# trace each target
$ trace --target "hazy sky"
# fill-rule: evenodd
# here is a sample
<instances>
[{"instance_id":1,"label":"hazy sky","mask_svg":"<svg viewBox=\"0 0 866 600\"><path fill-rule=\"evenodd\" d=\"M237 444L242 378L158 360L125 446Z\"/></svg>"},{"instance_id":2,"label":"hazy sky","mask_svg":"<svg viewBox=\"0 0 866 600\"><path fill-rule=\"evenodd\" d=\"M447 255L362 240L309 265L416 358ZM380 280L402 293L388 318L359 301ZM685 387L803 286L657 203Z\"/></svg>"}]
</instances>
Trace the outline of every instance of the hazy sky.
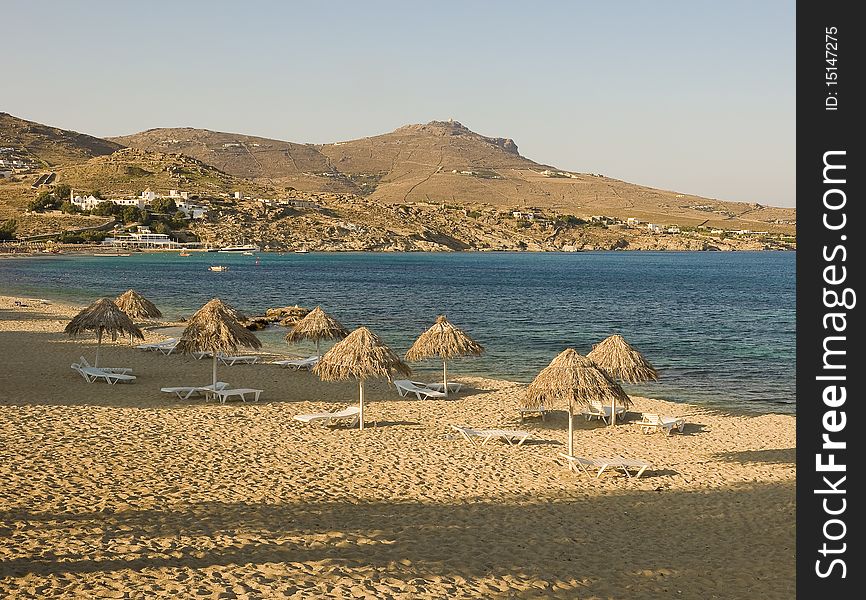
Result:
<instances>
[{"instance_id":1,"label":"hazy sky","mask_svg":"<svg viewBox=\"0 0 866 600\"><path fill-rule=\"evenodd\" d=\"M0 112L99 136L120 135L156 127L190 126L304 142L331 142L388 132L404 124L454 118L480 134L513 138L525 157L569 170L598 173L640 184L722 199L793 207L795 199L795 0L730 1L494 2L362 2L168 1L128 2L3 0L0 18L5 56L13 58L0 77Z\"/></svg>"}]
</instances>

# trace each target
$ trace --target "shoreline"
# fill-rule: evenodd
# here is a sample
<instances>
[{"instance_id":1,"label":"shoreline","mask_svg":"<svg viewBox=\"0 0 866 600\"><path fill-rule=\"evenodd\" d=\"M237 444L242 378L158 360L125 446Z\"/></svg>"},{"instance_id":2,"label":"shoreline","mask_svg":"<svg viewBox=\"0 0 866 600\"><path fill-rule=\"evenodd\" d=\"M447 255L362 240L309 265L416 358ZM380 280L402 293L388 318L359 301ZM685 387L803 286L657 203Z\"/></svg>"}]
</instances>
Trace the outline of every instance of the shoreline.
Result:
<instances>
[{"instance_id":1,"label":"shoreline","mask_svg":"<svg viewBox=\"0 0 866 600\"><path fill-rule=\"evenodd\" d=\"M314 427L292 420L295 414L338 409L358 400L355 382L321 382L313 374L264 365L220 366L219 379L265 390L259 402L217 404L160 393L159 387L210 381L210 362L132 349L127 343L103 344L103 363L131 367L138 379L132 384L87 384L68 367L80 355L93 357L94 338L68 339L62 332L70 309L58 304L17 307L10 297L0 297L0 351L5 357L0 402L0 504L5 531L0 537L0 595L52 598L111 595L134 588L151 597L217 597L226 589L238 597L387 597L399 599L455 597L651 597L673 593L682 598L737 597L790 598L794 585L795 417L790 415L730 416L700 407L638 397L628 422L613 427L575 418L576 454L593 457L617 455L653 463L640 479L607 472L598 479L569 472L558 460L566 441L566 420L561 410L519 423L515 400L526 384L458 375L465 388L450 402L401 398L382 380L368 385L368 427L363 431ZM527 429L534 440L519 448L496 442L477 448L450 432L449 424ZM642 434L633 416L642 411L686 417L684 433Z\"/></svg>"},{"instance_id":2,"label":"shoreline","mask_svg":"<svg viewBox=\"0 0 866 600\"><path fill-rule=\"evenodd\" d=\"M775 414L796 416L796 403L792 410L781 408L774 410L766 406L758 407L752 407L747 405L730 403L696 404L685 401L662 400L676 406L693 406L702 410L712 411L733 416L757 416L767 414ZM22 300L30 302L39 302L48 301L63 310L65 315L69 318L85 307L87 303L75 303L67 299L48 294L43 297L38 298L22 295L0 295L0 303ZM151 321L141 330L156 335L146 339L147 342L158 341L170 336L159 332L158 330L185 326L184 322L167 320ZM255 354L271 360L303 358L300 353L288 351L273 351L267 350L244 351L245 354ZM471 372L471 367L469 376L498 381L511 385L526 385L526 383L502 378L491 378L487 375ZM421 368L420 370L432 370L432 368Z\"/></svg>"}]
</instances>

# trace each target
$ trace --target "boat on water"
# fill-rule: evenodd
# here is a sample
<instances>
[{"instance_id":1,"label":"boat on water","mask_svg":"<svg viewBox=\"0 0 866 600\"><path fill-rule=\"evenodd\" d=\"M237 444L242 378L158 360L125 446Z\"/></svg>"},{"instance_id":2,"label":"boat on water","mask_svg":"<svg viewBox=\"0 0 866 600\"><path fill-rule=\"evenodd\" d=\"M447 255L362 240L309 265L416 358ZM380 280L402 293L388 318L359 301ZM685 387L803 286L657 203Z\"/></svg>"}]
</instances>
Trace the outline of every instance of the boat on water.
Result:
<instances>
[{"instance_id":1,"label":"boat on water","mask_svg":"<svg viewBox=\"0 0 866 600\"><path fill-rule=\"evenodd\" d=\"M185 251L181 251L178 256L187 257L191 255L189 252Z\"/></svg>"},{"instance_id":2,"label":"boat on water","mask_svg":"<svg viewBox=\"0 0 866 600\"><path fill-rule=\"evenodd\" d=\"M229 267L225 265L211 265L210 267L209 265L209 270L219 272L224 271L228 271Z\"/></svg>"},{"instance_id":3,"label":"boat on water","mask_svg":"<svg viewBox=\"0 0 866 600\"><path fill-rule=\"evenodd\" d=\"M252 251L243 251L242 254L245 255L250 255L250 256L254 255L254 252Z\"/></svg>"},{"instance_id":4,"label":"boat on water","mask_svg":"<svg viewBox=\"0 0 866 600\"><path fill-rule=\"evenodd\" d=\"M132 255L129 253L93 253L92 256L99 257L127 257Z\"/></svg>"},{"instance_id":5,"label":"boat on water","mask_svg":"<svg viewBox=\"0 0 866 600\"><path fill-rule=\"evenodd\" d=\"M218 252L225 253L229 252L238 253L252 253L260 250L259 246L248 244L244 244L240 245L236 245L223 247L218 250Z\"/></svg>"},{"instance_id":6,"label":"boat on water","mask_svg":"<svg viewBox=\"0 0 866 600\"><path fill-rule=\"evenodd\" d=\"M306 254L304 253L309 253L309 250L305 249L299 249L294 251L295 253Z\"/></svg>"}]
</instances>

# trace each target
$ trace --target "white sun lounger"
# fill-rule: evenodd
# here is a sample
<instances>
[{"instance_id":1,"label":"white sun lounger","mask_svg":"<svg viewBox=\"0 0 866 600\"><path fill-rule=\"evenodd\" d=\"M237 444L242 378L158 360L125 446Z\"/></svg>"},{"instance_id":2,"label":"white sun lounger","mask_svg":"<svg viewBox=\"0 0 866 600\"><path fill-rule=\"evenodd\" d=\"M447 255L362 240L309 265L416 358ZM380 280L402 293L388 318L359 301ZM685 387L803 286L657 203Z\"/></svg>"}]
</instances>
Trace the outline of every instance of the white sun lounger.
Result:
<instances>
[{"instance_id":1,"label":"white sun lounger","mask_svg":"<svg viewBox=\"0 0 866 600\"><path fill-rule=\"evenodd\" d=\"M401 397L406 397L407 394L414 393L418 400L433 398L443 398L447 397L444 392L429 388L424 384L407 380L394 380L393 383Z\"/></svg>"},{"instance_id":2,"label":"white sun lounger","mask_svg":"<svg viewBox=\"0 0 866 600\"><path fill-rule=\"evenodd\" d=\"M128 374L107 372L94 367L85 367L73 362L72 368L82 376L88 383L92 383L98 380L103 380L110 384L115 384L119 382L133 382L137 377Z\"/></svg>"},{"instance_id":3,"label":"white sun lounger","mask_svg":"<svg viewBox=\"0 0 866 600\"><path fill-rule=\"evenodd\" d=\"M604 405L598 402L591 402L590 406L582 412L587 421L593 418L601 419L604 423L608 424L611 414L611 405ZM624 406L616 406L616 415L618 420L621 420L625 414L626 410Z\"/></svg>"},{"instance_id":4,"label":"white sun lounger","mask_svg":"<svg viewBox=\"0 0 866 600\"><path fill-rule=\"evenodd\" d=\"M189 386L167 387L161 388L161 392L176 394L179 399L186 400L195 395L204 395L214 390L213 384L203 386ZM229 384L225 382L217 382L216 387L217 390L221 390L227 388Z\"/></svg>"},{"instance_id":5,"label":"white sun lounger","mask_svg":"<svg viewBox=\"0 0 866 600\"><path fill-rule=\"evenodd\" d=\"M539 414L544 421L546 414L551 411L542 405L537 406L539 407L529 408L518 408L520 419L521 424L527 415Z\"/></svg>"},{"instance_id":6,"label":"white sun lounger","mask_svg":"<svg viewBox=\"0 0 866 600\"><path fill-rule=\"evenodd\" d=\"M295 370L299 370L303 369L310 370L315 367L319 360L319 356L311 356L303 359L295 359L275 361L274 364L287 368L291 368Z\"/></svg>"},{"instance_id":7,"label":"white sun lounger","mask_svg":"<svg viewBox=\"0 0 866 600\"><path fill-rule=\"evenodd\" d=\"M177 339L172 337L162 341L158 342L141 344L136 346L137 349L145 350L146 351L159 350L163 347L178 343Z\"/></svg>"},{"instance_id":8,"label":"white sun lounger","mask_svg":"<svg viewBox=\"0 0 866 600\"><path fill-rule=\"evenodd\" d=\"M218 355L218 359L223 365L230 366L237 364L254 364L259 361L259 356L251 355L228 356L224 355Z\"/></svg>"},{"instance_id":9,"label":"white sun lounger","mask_svg":"<svg viewBox=\"0 0 866 600\"><path fill-rule=\"evenodd\" d=\"M443 392L445 391L445 384L441 382L431 383L424 383L413 381L414 384L438 391ZM448 393L456 393L460 391L462 387L462 383L456 382L448 382Z\"/></svg>"},{"instance_id":10,"label":"white sun lounger","mask_svg":"<svg viewBox=\"0 0 866 600\"><path fill-rule=\"evenodd\" d=\"M328 426L344 424L350 428L358 424L360 416L360 406L350 406L340 411L305 414L294 415L293 419L301 422L310 424L320 422L323 426Z\"/></svg>"},{"instance_id":11,"label":"white sun lounger","mask_svg":"<svg viewBox=\"0 0 866 600\"><path fill-rule=\"evenodd\" d=\"M196 360L200 360L207 357L212 357L212 353L209 351L197 351L192 353L192 355Z\"/></svg>"},{"instance_id":12,"label":"white sun lounger","mask_svg":"<svg viewBox=\"0 0 866 600\"><path fill-rule=\"evenodd\" d=\"M169 343L163 344L157 347L156 350L166 356L172 354L179 344L179 340L175 340Z\"/></svg>"},{"instance_id":13,"label":"white sun lounger","mask_svg":"<svg viewBox=\"0 0 866 600\"><path fill-rule=\"evenodd\" d=\"M531 432L516 430L492 429L476 429L466 426L449 425L450 427L458 432L468 441L474 446L477 446L475 438L482 438L480 446L483 446L492 439L500 439L506 442L510 445L521 446L531 436Z\"/></svg>"},{"instance_id":14,"label":"white sun lounger","mask_svg":"<svg viewBox=\"0 0 866 600\"><path fill-rule=\"evenodd\" d=\"M598 478L606 469L611 467L621 469L630 479L632 476L628 469L632 469L637 471L634 477L639 478L647 468L651 466L651 463L639 460L617 457L589 458L574 456L570 456L566 454L560 453L560 456L566 460L569 469L577 473L582 472L588 475L592 475L587 468L598 469L594 477Z\"/></svg>"},{"instance_id":15,"label":"white sun lounger","mask_svg":"<svg viewBox=\"0 0 866 600\"><path fill-rule=\"evenodd\" d=\"M670 436L674 428L681 433L685 425L685 419L676 417L666 416L650 413L643 413L641 420L636 423L641 426L643 433L648 433L661 430L665 431L666 435Z\"/></svg>"},{"instance_id":16,"label":"white sun lounger","mask_svg":"<svg viewBox=\"0 0 866 600\"><path fill-rule=\"evenodd\" d=\"M112 373L127 374L131 374L133 368L103 367L94 367L87 361L85 357L79 356L79 362L80 366L88 368L95 368L107 372Z\"/></svg>"},{"instance_id":17,"label":"white sun lounger","mask_svg":"<svg viewBox=\"0 0 866 600\"><path fill-rule=\"evenodd\" d=\"M207 391L208 396L214 397L220 401L220 403L225 403L228 398L235 396L237 396L241 401L246 402L248 393L253 395L252 400L257 402L263 390L250 388L235 388L231 389L227 388L212 390Z\"/></svg>"}]
</instances>

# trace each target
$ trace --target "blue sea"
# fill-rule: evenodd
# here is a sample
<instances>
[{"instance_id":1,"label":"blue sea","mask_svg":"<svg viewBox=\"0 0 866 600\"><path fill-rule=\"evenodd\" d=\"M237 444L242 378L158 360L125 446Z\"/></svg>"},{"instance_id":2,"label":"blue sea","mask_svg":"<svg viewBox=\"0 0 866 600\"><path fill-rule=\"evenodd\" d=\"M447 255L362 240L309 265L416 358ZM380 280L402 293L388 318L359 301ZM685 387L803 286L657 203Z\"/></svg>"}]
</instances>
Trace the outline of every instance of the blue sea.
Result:
<instances>
[{"instance_id":1,"label":"blue sea","mask_svg":"<svg viewBox=\"0 0 866 600\"><path fill-rule=\"evenodd\" d=\"M729 410L795 413L795 253L789 252L582 252L578 253L331 253L239 255L196 252L186 258L173 253L143 253L125 257L64 256L0 260L0 292L86 304L100 296L114 296L132 287L156 303L167 317L188 316L215 295L254 316L269 307L299 304L310 308L319 304L350 328L367 325L400 354L442 313L471 335L487 349L483 357L454 360L448 372L528 382L564 348L573 347L583 355L608 335L619 332L660 371L660 382L625 386L627 392ZM282 327L258 333L268 350L307 355L312 345L286 345ZM413 365L419 377L440 375L442 365L434 361ZM209 272L211 263L229 265L228 272Z\"/></svg>"}]
</instances>

